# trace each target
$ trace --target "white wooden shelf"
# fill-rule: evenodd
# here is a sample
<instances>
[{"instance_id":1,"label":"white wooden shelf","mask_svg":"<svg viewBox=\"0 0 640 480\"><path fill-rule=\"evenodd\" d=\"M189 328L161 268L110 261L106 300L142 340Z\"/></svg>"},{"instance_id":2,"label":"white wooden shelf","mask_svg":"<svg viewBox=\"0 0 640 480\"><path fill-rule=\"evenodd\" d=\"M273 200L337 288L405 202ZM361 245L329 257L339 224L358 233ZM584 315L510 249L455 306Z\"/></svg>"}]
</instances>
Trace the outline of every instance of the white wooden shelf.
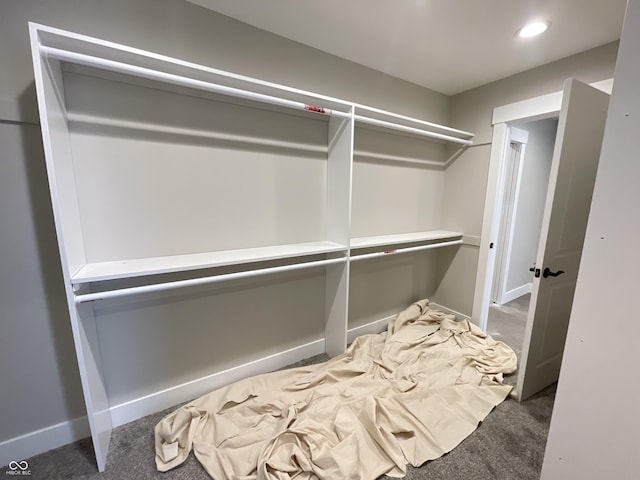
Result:
<instances>
[{"instance_id":1,"label":"white wooden shelf","mask_svg":"<svg viewBox=\"0 0 640 480\"><path fill-rule=\"evenodd\" d=\"M90 263L86 265L72 277L72 283L76 284L149 275L244 264L264 261L284 259L337 252L346 252L347 247L328 241L315 242L242 249L181 255L157 257L108 262Z\"/></svg>"},{"instance_id":2,"label":"white wooden shelf","mask_svg":"<svg viewBox=\"0 0 640 480\"><path fill-rule=\"evenodd\" d=\"M132 322L147 314L173 322L183 314L191 321L212 319L229 327L225 335L214 336L212 344L236 347L232 340L248 335L225 317L223 300L232 294L212 291L169 308L156 296L131 314L127 303L112 303L108 299L322 267L301 288L299 298L291 298L290 284L260 286L259 321L279 334L268 347L278 353L242 364L236 373L223 376L227 381L277 368L308 355L311 343L332 356L345 352L352 308L350 262L382 255L462 245L464 233L440 230L351 238L348 232L399 231L427 229L440 214L444 181L445 142L465 147L471 145L472 133L327 96L272 83L37 24L30 24L33 65L50 189L68 307L87 414L99 471L104 471L116 407L133 405L129 420L190 398L184 389L167 396L171 388L114 406L105 367L114 368L113 353L120 353L117 336L129 331L99 320L119 315ZM140 285L115 287L95 282L155 275ZM308 305L308 300L316 302L311 319L280 313ZM269 245L275 237L280 245L224 250L249 237L254 245ZM400 186L391 209L383 193ZM213 268L245 265L237 271L204 272ZM115 328L116 337L100 336L97 328ZM318 319L324 314L324 335L318 340ZM184 272L184 276L169 281L160 274ZM244 293L245 285L239 283L233 294ZM301 238L321 240L307 243L295 243ZM186 254L162 256L165 252L193 252ZM135 356L150 353L136 347ZM354 156L369 158L355 163ZM242 362L241 356L227 361Z\"/></svg>"},{"instance_id":3,"label":"white wooden shelf","mask_svg":"<svg viewBox=\"0 0 640 480\"><path fill-rule=\"evenodd\" d=\"M462 239L463 233L459 232L440 230L427 231L396 234L353 238L350 243L352 250L369 248L373 248L381 246L390 246L409 243Z\"/></svg>"}]
</instances>

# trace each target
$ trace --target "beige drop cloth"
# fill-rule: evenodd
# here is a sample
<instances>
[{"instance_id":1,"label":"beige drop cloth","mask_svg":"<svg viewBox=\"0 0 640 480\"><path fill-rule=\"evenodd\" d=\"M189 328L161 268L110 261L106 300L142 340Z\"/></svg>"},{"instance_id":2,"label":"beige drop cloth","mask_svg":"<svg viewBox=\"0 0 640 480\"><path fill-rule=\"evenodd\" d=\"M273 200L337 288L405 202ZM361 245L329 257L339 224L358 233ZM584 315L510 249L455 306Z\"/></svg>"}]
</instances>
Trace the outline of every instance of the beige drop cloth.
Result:
<instances>
[{"instance_id":1,"label":"beige drop cloth","mask_svg":"<svg viewBox=\"0 0 640 480\"><path fill-rule=\"evenodd\" d=\"M243 380L200 397L162 419L155 428L157 469L164 472L184 462L191 449L214 480L233 479L374 479L383 473L395 477L404 477L407 462L416 466L449 452L474 430L482 419L509 394L511 387L502 384L502 375L516 371L516 356L504 343L495 341L469 322L456 322L452 316L430 309L426 299L408 307L390 322L387 333L359 337L345 353L325 363L265 374Z\"/></svg>"}]
</instances>

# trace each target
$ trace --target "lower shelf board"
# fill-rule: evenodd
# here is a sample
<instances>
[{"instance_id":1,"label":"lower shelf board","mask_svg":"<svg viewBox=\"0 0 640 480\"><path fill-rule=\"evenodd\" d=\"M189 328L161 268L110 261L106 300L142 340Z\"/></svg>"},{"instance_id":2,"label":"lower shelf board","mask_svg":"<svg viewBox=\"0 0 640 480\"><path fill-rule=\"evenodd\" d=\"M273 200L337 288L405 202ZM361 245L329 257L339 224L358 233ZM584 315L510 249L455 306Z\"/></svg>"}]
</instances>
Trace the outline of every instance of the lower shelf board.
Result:
<instances>
[{"instance_id":1,"label":"lower shelf board","mask_svg":"<svg viewBox=\"0 0 640 480\"><path fill-rule=\"evenodd\" d=\"M354 238L350 241L351 249L361 249L382 246L387 246L418 242L437 241L461 239L464 233L442 230L414 232L397 234L370 236Z\"/></svg>"},{"instance_id":2,"label":"lower shelf board","mask_svg":"<svg viewBox=\"0 0 640 480\"><path fill-rule=\"evenodd\" d=\"M72 276L72 283L76 284L175 272L244 264L264 261L284 259L346 251L347 247L336 243L325 241L240 249L155 257L117 261L88 263Z\"/></svg>"}]
</instances>

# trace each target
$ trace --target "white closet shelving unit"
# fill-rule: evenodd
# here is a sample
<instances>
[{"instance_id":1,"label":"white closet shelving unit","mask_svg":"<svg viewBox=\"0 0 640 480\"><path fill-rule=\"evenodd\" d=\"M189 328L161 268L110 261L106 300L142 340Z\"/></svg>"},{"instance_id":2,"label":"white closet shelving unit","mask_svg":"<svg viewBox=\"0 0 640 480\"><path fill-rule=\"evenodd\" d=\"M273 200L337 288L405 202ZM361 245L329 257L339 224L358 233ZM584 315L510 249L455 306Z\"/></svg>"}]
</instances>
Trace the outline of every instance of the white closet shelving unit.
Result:
<instances>
[{"instance_id":1,"label":"white closet shelving unit","mask_svg":"<svg viewBox=\"0 0 640 480\"><path fill-rule=\"evenodd\" d=\"M417 163L421 168L444 169L445 161L354 149L355 130L437 143L441 149L446 142L470 146L472 134L357 104L278 85L40 25L30 24L32 51L47 169L66 291L83 391L99 470L104 471L112 426L169 406L195 390L172 387L114 407L102 360L109 353L99 338L100 323L109 304L121 314L132 306L125 299L147 298L150 303L165 293L201 287L209 298L218 295L210 284L230 282L241 290L244 282L256 277L283 279L292 272L312 271L323 278L323 333L312 330L291 348L290 341L277 352L210 375L213 385L274 368L321 351L337 356L347 346L350 264L370 258L462 244L463 232L394 230L381 232L366 226L358 230L366 234L352 239L353 164L359 156L385 162Z\"/></svg>"}]
</instances>

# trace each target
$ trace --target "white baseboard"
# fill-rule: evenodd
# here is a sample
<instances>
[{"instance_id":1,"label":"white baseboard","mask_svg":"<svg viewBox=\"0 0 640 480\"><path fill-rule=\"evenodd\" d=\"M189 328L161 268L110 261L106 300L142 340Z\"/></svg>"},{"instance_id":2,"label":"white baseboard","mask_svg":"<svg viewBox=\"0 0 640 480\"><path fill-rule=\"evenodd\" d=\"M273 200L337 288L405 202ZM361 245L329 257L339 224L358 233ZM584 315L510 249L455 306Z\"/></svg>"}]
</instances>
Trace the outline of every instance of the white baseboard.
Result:
<instances>
[{"instance_id":1,"label":"white baseboard","mask_svg":"<svg viewBox=\"0 0 640 480\"><path fill-rule=\"evenodd\" d=\"M235 367L200 378L123 403L110 408L113 428L198 397L218 388L241 379L275 370L298 361L323 353L325 349L324 339L312 342ZM12 461L22 461L30 457L90 436L87 416L83 416L13 438L0 442L0 466L8 465Z\"/></svg>"},{"instance_id":2,"label":"white baseboard","mask_svg":"<svg viewBox=\"0 0 640 480\"><path fill-rule=\"evenodd\" d=\"M13 461L22 461L30 457L73 442L90 435L88 421L86 415L75 419L63 422L4 441L0 443L0 466L4 466Z\"/></svg>"},{"instance_id":3,"label":"white baseboard","mask_svg":"<svg viewBox=\"0 0 640 480\"><path fill-rule=\"evenodd\" d=\"M323 353L325 349L325 339L321 339L219 372L203 377L114 406L110 408L113 427L119 426L176 405L196 398L221 387L248 377L272 371L301 360Z\"/></svg>"},{"instance_id":4,"label":"white baseboard","mask_svg":"<svg viewBox=\"0 0 640 480\"><path fill-rule=\"evenodd\" d=\"M504 293L501 299L501 304L505 304L510 302L526 294L531 293L532 289L532 283L528 283L521 286L511 290Z\"/></svg>"},{"instance_id":5,"label":"white baseboard","mask_svg":"<svg viewBox=\"0 0 640 480\"><path fill-rule=\"evenodd\" d=\"M429 307L435 310L440 310L447 313L453 314L455 317L456 321L469 320L471 320L470 316L466 315L454 310L437 303L431 302L430 301Z\"/></svg>"},{"instance_id":6,"label":"white baseboard","mask_svg":"<svg viewBox=\"0 0 640 480\"><path fill-rule=\"evenodd\" d=\"M245 378L275 370L309 357L324 353L325 349L324 338L274 354L219 372L203 377L110 407L113 427L119 426L198 397L223 386ZM0 466L7 465L12 461L22 461L30 457L73 442L90 435L87 417L83 416L17 437L0 442ZM348 342L351 343L357 337L364 334L380 333L386 329L389 321L396 316L392 315L348 330ZM440 305L432 303L432 307L454 314L458 320L468 317Z\"/></svg>"},{"instance_id":7,"label":"white baseboard","mask_svg":"<svg viewBox=\"0 0 640 480\"><path fill-rule=\"evenodd\" d=\"M352 343L358 336L366 334L375 334L386 330L388 324L391 319L395 318L396 314L377 320L371 322L348 330L347 339L348 343ZM461 313L436 303L430 301L429 307L435 310L440 310L454 315L457 321L460 321L466 319L470 319L470 317Z\"/></svg>"},{"instance_id":8,"label":"white baseboard","mask_svg":"<svg viewBox=\"0 0 640 480\"><path fill-rule=\"evenodd\" d=\"M391 315L391 316L378 320L356 327L349 329L347 333L347 342L350 344L359 336L367 334L376 334L385 331L388 325L389 320L395 317L397 315Z\"/></svg>"}]
</instances>

